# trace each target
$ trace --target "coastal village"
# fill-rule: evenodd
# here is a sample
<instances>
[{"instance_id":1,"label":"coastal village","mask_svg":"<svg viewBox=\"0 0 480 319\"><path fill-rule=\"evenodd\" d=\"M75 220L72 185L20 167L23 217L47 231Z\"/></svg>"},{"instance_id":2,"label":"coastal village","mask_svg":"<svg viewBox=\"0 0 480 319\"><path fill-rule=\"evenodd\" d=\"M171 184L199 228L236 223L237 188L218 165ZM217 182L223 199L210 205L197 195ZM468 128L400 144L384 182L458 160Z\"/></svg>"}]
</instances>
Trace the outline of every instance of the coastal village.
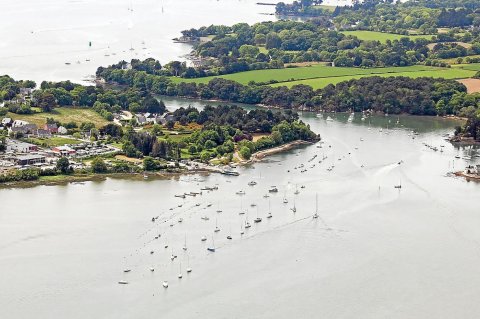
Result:
<instances>
[{"instance_id":1,"label":"coastal village","mask_svg":"<svg viewBox=\"0 0 480 319\"><path fill-rule=\"evenodd\" d=\"M54 169L59 158L64 157L71 159L70 163L73 169L80 169L85 167L81 159L97 156L107 155L116 153L121 150L111 145L92 142L87 139L76 139L69 135L67 138L75 143L54 146L50 147L45 147L13 138L20 133L27 139L33 137L42 140L47 140L59 136L67 137L67 130L63 127L58 127L54 124L46 124L41 128L22 120L13 120L5 117L2 121L2 128L7 130L10 137L6 138L5 152L0 153L0 172L5 173L13 169L20 169L30 167L37 167L43 169Z\"/></svg>"}]
</instances>

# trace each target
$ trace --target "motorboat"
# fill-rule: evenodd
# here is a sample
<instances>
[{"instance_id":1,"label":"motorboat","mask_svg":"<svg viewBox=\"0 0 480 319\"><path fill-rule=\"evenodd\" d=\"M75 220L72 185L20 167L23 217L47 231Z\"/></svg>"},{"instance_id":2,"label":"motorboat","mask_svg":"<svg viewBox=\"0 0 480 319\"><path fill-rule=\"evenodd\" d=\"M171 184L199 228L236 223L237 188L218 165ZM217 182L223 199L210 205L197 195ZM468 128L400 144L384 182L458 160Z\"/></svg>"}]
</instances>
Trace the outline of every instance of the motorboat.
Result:
<instances>
[{"instance_id":1,"label":"motorboat","mask_svg":"<svg viewBox=\"0 0 480 319\"><path fill-rule=\"evenodd\" d=\"M278 192L278 188L276 186L272 186L269 190L270 193L274 193Z\"/></svg>"}]
</instances>

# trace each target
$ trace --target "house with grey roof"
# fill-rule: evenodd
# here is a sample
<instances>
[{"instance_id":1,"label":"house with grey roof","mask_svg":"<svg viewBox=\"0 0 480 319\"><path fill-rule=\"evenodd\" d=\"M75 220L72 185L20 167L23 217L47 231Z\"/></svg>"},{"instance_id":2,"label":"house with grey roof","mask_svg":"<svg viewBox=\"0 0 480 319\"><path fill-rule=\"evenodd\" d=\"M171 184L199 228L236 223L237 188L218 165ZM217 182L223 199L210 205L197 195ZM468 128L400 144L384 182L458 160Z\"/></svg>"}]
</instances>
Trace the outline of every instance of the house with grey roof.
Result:
<instances>
[{"instance_id":1,"label":"house with grey roof","mask_svg":"<svg viewBox=\"0 0 480 319\"><path fill-rule=\"evenodd\" d=\"M33 165L47 162L45 156L36 154L29 154L27 155L20 155L14 158L17 165L25 166L26 165Z\"/></svg>"}]
</instances>

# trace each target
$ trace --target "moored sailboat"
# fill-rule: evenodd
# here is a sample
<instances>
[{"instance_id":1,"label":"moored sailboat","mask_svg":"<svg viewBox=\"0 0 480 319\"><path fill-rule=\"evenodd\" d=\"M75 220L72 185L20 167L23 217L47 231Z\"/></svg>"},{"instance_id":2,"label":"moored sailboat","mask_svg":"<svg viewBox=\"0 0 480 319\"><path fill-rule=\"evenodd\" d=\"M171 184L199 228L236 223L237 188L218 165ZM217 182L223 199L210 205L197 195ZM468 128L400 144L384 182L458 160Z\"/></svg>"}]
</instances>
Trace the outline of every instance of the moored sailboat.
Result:
<instances>
[{"instance_id":1,"label":"moored sailboat","mask_svg":"<svg viewBox=\"0 0 480 319\"><path fill-rule=\"evenodd\" d=\"M215 250L214 237L212 234L212 246L208 247L207 250L211 252L215 252L216 248Z\"/></svg>"}]
</instances>

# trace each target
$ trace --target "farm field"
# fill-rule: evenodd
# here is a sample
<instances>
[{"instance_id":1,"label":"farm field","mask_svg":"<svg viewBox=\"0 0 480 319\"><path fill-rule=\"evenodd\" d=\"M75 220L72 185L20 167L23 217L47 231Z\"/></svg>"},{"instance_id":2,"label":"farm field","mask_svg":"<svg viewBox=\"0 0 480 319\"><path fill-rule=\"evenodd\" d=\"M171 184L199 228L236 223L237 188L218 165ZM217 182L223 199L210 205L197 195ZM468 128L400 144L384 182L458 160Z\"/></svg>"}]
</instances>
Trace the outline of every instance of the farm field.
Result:
<instances>
[{"instance_id":1,"label":"farm field","mask_svg":"<svg viewBox=\"0 0 480 319\"><path fill-rule=\"evenodd\" d=\"M480 63L473 63L471 64L464 64L452 65L452 68L457 68L465 70L476 71L480 71Z\"/></svg>"},{"instance_id":2,"label":"farm field","mask_svg":"<svg viewBox=\"0 0 480 319\"><path fill-rule=\"evenodd\" d=\"M469 43L455 41L453 42L447 42L450 43L454 43L467 49L472 47L473 46ZM431 43L426 46L431 50L439 43Z\"/></svg>"},{"instance_id":3,"label":"farm field","mask_svg":"<svg viewBox=\"0 0 480 319\"><path fill-rule=\"evenodd\" d=\"M250 81L261 82L267 82L273 80L280 82L294 81L317 78L338 77L356 75L366 75L384 73L411 72L415 72L431 70L436 70L437 68L422 66L394 67L365 69L350 67L331 67L319 64L307 67L259 70L249 71L225 75L217 76L226 79L235 81L247 85ZM215 77L196 78L196 79L171 78L175 83L185 82L207 83Z\"/></svg>"},{"instance_id":4,"label":"farm field","mask_svg":"<svg viewBox=\"0 0 480 319\"><path fill-rule=\"evenodd\" d=\"M467 92L470 93L480 93L480 79L476 79L470 78L472 79L463 79L458 81L463 84L467 87Z\"/></svg>"},{"instance_id":5,"label":"farm field","mask_svg":"<svg viewBox=\"0 0 480 319\"><path fill-rule=\"evenodd\" d=\"M311 85L314 89L321 88L329 84L334 84L352 79L357 79L362 77L375 75L386 76L431 77L443 77L449 79L459 79L472 77L480 68L480 64L465 64L461 65L456 65L451 68L441 68L418 65L405 67L374 68L370 69L329 67L324 65L316 65L305 67L278 69L262 70L250 71L220 76L219 77L235 81L245 85L253 80L257 82L267 82L273 80L279 81L271 86L286 86L290 87L297 84L302 84ZM176 82L187 82L206 83L215 77L205 77L207 78L191 79L171 78Z\"/></svg>"},{"instance_id":6,"label":"farm field","mask_svg":"<svg viewBox=\"0 0 480 319\"><path fill-rule=\"evenodd\" d=\"M458 58L449 58L445 59L438 59L439 61L447 63L453 66L452 67L457 64L457 62ZM462 57L463 60L466 60L468 58L480 58L480 55L471 55L467 57ZM467 63L462 63L461 66L467 65Z\"/></svg>"},{"instance_id":7,"label":"farm field","mask_svg":"<svg viewBox=\"0 0 480 319\"><path fill-rule=\"evenodd\" d=\"M87 122L91 122L98 128L110 123L102 117L92 109L82 108L78 108L60 107L55 109L51 112L47 113L40 112L31 114L20 114L8 113L7 116L15 120L18 119L24 120L41 127L46 124L46 119L51 118L62 123L74 122L78 123Z\"/></svg>"},{"instance_id":8,"label":"farm field","mask_svg":"<svg viewBox=\"0 0 480 319\"><path fill-rule=\"evenodd\" d=\"M415 71L403 71L392 73L373 73L369 76L379 76L383 77L400 76L404 76L413 78L424 77L442 78L451 79L460 79L469 78L475 75L476 71L459 68L453 68L449 69L445 68L434 68L429 70ZM335 84L353 79L358 79L366 76L364 75L347 75L349 76L344 76L321 78L310 79L274 84L271 86L285 86L289 87L300 84L309 85L314 89L322 88L330 84Z\"/></svg>"},{"instance_id":9,"label":"farm field","mask_svg":"<svg viewBox=\"0 0 480 319\"><path fill-rule=\"evenodd\" d=\"M403 35L388 33L372 31L357 30L355 31L346 31L340 32L346 35L352 35L357 37L361 40L374 41L379 41L384 43L388 40L398 40L402 38L407 37L413 40L420 38L431 40L434 35Z\"/></svg>"}]
</instances>

